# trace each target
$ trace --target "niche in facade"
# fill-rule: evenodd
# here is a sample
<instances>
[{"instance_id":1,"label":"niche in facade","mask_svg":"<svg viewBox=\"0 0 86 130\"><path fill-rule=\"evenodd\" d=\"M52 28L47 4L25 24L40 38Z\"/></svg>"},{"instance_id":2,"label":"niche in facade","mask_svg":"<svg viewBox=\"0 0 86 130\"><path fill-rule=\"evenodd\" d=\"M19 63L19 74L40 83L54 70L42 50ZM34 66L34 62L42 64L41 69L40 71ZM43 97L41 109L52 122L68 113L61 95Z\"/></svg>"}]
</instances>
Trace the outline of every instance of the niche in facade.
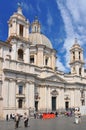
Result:
<instances>
[{"instance_id":1,"label":"niche in facade","mask_svg":"<svg viewBox=\"0 0 86 130\"><path fill-rule=\"evenodd\" d=\"M23 60L23 51L24 50L20 49L18 51L18 60Z\"/></svg>"}]
</instances>

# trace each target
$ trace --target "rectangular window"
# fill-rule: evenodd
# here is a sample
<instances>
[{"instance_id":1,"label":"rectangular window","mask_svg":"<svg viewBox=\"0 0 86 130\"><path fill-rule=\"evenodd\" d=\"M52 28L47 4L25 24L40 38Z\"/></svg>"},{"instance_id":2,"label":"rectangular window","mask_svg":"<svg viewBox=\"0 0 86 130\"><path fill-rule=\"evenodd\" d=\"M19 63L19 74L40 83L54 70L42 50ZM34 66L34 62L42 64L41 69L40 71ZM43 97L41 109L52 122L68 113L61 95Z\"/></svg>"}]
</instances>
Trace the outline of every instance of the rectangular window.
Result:
<instances>
[{"instance_id":1,"label":"rectangular window","mask_svg":"<svg viewBox=\"0 0 86 130\"><path fill-rule=\"evenodd\" d=\"M23 94L23 86L19 86L19 94Z\"/></svg>"},{"instance_id":2,"label":"rectangular window","mask_svg":"<svg viewBox=\"0 0 86 130\"><path fill-rule=\"evenodd\" d=\"M31 56L30 57L30 63L34 63L34 55L33 55Z\"/></svg>"},{"instance_id":3,"label":"rectangular window","mask_svg":"<svg viewBox=\"0 0 86 130\"><path fill-rule=\"evenodd\" d=\"M52 111L56 111L56 97L52 97Z\"/></svg>"}]
</instances>

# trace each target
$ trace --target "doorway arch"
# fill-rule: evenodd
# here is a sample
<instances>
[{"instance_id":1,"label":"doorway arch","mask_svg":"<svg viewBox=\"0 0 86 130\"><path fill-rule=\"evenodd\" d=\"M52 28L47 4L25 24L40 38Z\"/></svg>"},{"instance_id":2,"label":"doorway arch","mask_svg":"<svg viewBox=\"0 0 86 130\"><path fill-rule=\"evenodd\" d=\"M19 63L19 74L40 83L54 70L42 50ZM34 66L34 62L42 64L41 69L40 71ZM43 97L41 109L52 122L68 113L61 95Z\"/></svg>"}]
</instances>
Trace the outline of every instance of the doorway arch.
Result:
<instances>
[{"instance_id":1,"label":"doorway arch","mask_svg":"<svg viewBox=\"0 0 86 130\"><path fill-rule=\"evenodd\" d=\"M69 108L69 101L65 101L65 109L68 110Z\"/></svg>"}]
</instances>

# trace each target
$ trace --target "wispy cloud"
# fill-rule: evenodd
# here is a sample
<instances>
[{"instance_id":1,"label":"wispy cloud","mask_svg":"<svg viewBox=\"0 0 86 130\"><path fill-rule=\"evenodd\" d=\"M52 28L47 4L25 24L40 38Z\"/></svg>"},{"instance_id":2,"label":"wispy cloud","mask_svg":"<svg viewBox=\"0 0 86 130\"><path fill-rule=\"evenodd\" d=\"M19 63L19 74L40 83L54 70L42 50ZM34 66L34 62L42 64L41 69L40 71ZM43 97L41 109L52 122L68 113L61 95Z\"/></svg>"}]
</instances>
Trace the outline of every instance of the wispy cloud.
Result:
<instances>
[{"instance_id":1,"label":"wispy cloud","mask_svg":"<svg viewBox=\"0 0 86 130\"><path fill-rule=\"evenodd\" d=\"M40 4L38 1L37 6L37 10L40 14L41 11L39 3Z\"/></svg>"},{"instance_id":2,"label":"wispy cloud","mask_svg":"<svg viewBox=\"0 0 86 130\"><path fill-rule=\"evenodd\" d=\"M69 62L70 58L69 51L70 47L74 44L74 38L77 38L79 42L79 44L83 45L83 47L86 42L86 29L85 31L86 23L86 4L85 0L78 0L80 1L76 0L77 1L71 0L65 0L65 2L62 0L56 0L58 6L61 13L61 17L62 16L65 28L66 37L65 40L63 48L66 50L66 56L65 54L66 62L66 67L69 67Z\"/></svg>"},{"instance_id":3,"label":"wispy cloud","mask_svg":"<svg viewBox=\"0 0 86 130\"><path fill-rule=\"evenodd\" d=\"M21 4L22 8L27 11L29 10L29 6L26 2L22 1Z\"/></svg>"},{"instance_id":4,"label":"wispy cloud","mask_svg":"<svg viewBox=\"0 0 86 130\"><path fill-rule=\"evenodd\" d=\"M31 13L34 12L34 9L31 3L27 2L23 0L22 1L21 3L20 3L24 11L28 12L26 13L31 12Z\"/></svg>"},{"instance_id":5,"label":"wispy cloud","mask_svg":"<svg viewBox=\"0 0 86 130\"><path fill-rule=\"evenodd\" d=\"M56 67L57 65L58 70L63 71L67 70L66 69L62 63L60 58L58 58L56 62Z\"/></svg>"},{"instance_id":6,"label":"wispy cloud","mask_svg":"<svg viewBox=\"0 0 86 130\"><path fill-rule=\"evenodd\" d=\"M49 30L51 30L51 26L52 26L54 22L51 14L49 10L48 9L47 18L47 24L49 28Z\"/></svg>"}]
</instances>

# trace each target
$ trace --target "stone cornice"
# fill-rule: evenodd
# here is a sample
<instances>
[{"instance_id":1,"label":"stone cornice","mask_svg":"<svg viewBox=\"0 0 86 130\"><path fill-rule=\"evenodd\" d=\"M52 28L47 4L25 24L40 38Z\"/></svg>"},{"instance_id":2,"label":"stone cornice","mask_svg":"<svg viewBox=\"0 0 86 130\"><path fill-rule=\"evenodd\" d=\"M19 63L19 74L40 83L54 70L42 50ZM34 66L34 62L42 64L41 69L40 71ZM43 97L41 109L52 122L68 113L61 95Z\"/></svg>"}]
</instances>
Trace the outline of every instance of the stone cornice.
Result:
<instances>
[{"instance_id":1,"label":"stone cornice","mask_svg":"<svg viewBox=\"0 0 86 130\"><path fill-rule=\"evenodd\" d=\"M69 63L70 65L79 63L84 64L85 64L85 62L81 60L77 60L79 59L76 60Z\"/></svg>"},{"instance_id":2,"label":"stone cornice","mask_svg":"<svg viewBox=\"0 0 86 130\"><path fill-rule=\"evenodd\" d=\"M75 85L73 86L79 85L86 86L86 83L76 82L68 82L64 84L67 85Z\"/></svg>"},{"instance_id":3,"label":"stone cornice","mask_svg":"<svg viewBox=\"0 0 86 130\"><path fill-rule=\"evenodd\" d=\"M25 80L27 79L24 80L15 78L11 78L7 77L4 79L10 82L16 82L16 84L24 83L23 84L25 85L27 83L31 84L35 84L35 82L30 80Z\"/></svg>"},{"instance_id":4,"label":"stone cornice","mask_svg":"<svg viewBox=\"0 0 86 130\"><path fill-rule=\"evenodd\" d=\"M1 41L0 39L0 46L4 46L11 47L11 43L10 45L9 42Z\"/></svg>"},{"instance_id":5,"label":"stone cornice","mask_svg":"<svg viewBox=\"0 0 86 130\"><path fill-rule=\"evenodd\" d=\"M12 35L14 36L10 36L7 40L7 43L10 43L11 41L11 40L15 39L23 42L29 44L27 43L32 44L28 41L30 40L23 37L16 36Z\"/></svg>"},{"instance_id":6,"label":"stone cornice","mask_svg":"<svg viewBox=\"0 0 86 130\"><path fill-rule=\"evenodd\" d=\"M34 78L38 76L35 74L25 72L21 71L12 70L8 69L3 69L4 73L7 73L5 72L10 73L17 74L27 76L34 77Z\"/></svg>"},{"instance_id":7,"label":"stone cornice","mask_svg":"<svg viewBox=\"0 0 86 130\"><path fill-rule=\"evenodd\" d=\"M17 80L13 78L7 77L5 77L5 81L6 80L10 82L14 82L12 81L16 82Z\"/></svg>"}]
</instances>

